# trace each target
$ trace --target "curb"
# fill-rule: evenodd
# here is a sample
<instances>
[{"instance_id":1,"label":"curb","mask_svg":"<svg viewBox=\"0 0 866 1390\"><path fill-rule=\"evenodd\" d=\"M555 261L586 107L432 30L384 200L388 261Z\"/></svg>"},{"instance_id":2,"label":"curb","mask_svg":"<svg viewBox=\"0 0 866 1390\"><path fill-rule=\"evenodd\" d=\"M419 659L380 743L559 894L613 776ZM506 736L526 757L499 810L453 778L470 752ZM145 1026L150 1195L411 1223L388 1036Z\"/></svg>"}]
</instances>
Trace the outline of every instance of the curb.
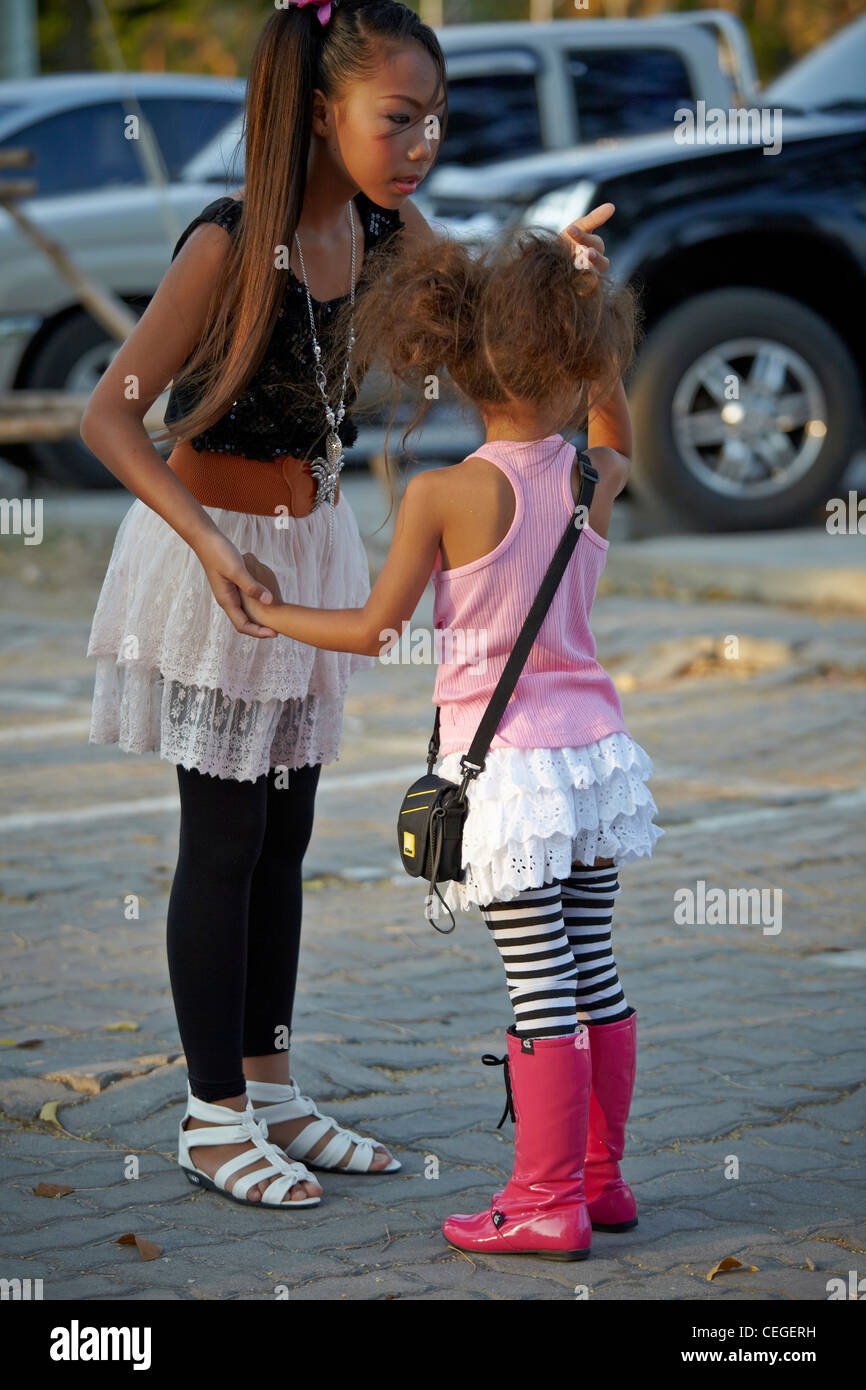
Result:
<instances>
[{"instance_id":1,"label":"curb","mask_svg":"<svg viewBox=\"0 0 866 1390\"><path fill-rule=\"evenodd\" d=\"M866 614L866 548L856 535L834 535L808 530L776 532L738 533L657 537L640 541L612 543L598 594L640 594L681 599L734 600Z\"/></svg>"}]
</instances>

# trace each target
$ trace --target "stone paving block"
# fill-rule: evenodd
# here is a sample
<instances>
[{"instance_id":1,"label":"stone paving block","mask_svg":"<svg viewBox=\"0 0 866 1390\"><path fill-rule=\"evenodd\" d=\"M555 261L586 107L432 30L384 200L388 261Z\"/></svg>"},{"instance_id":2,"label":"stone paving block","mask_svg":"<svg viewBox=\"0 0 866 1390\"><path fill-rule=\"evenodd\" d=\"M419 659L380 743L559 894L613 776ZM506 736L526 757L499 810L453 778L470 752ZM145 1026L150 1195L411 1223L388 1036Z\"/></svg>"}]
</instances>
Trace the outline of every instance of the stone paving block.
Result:
<instances>
[{"instance_id":1,"label":"stone paving block","mask_svg":"<svg viewBox=\"0 0 866 1390\"><path fill-rule=\"evenodd\" d=\"M451 1170L461 1171L470 1170L493 1175L505 1174L506 1178L512 1169L514 1156L513 1140L511 1135L501 1138L496 1131L484 1130L479 1126L471 1135L439 1136L431 1140L429 1146L419 1144L418 1149L434 1156L438 1160L440 1180Z\"/></svg>"},{"instance_id":2,"label":"stone paving block","mask_svg":"<svg viewBox=\"0 0 866 1390\"><path fill-rule=\"evenodd\" d=\"M502 1053L510 1014L498 956L477 912L460 916L454 938L436 938L421 918L418 884L325 882L308 888L292 1065L304 1091L342 1122L392 1142L405 1167L390 1178L323 1175L323 1206L284 1214L240 1207L212 1194L192 1193L173 1160L186 1089L183 1063L169 1079L111 1082L89 1101L59 1106L59 1120L81 1139L33 1120L36 1109L2 1120L4 1203L14 1239L46 1243L21 1268L43 1263L55 1288L121 1300L272 1300L274 1271L302 1281L301 1298L574 1299L575 1283L587 1283L592 1301L796 1302L825 1297L828 1272L855 1267L863 1244L862 1151L860 972L829 967L816 953L858 946L862 891L861 817L833 799L866 783L866 757L844 732L864 704L861 680L773 682L691 676L629 695L629 725L654 759L660 820L669 832L652 860L624 866L615 926L616 955L627 996L639 1011L637 1084L623 1171L638 1193L641 1225L623 1236L595 1233L591 1260L552 1270L536 1259L474 1261L449 1252L439 1226L449 1211L483 1209L511 1170L513 1127L495 1130L503 1099L501 1080L479 1065L483 1052ZM105 1081L140 1055L180 1049L164 957L164 920L176 852L177 814L139 824L121 817L96 838L85 823L11 839L6 877L37 895L9 915L20 941L9 955L10 1035L44 1038L41 1049L0 1049L0 1076L28 1082L106 1066ZM653 644L715 631L722 615L733 630L785 641L800 654L818 640L862 663L862 625L762 608L607 599L600 612L607 640L627 659ZM96 753L83 794L79 748L61 741L27 757L10 745L6 767L28 801L48 807L33 770L51 776L70 806L88 795L126 798L171 789L172 769ZM783 887L785 920L778 938L744 926L681 928L673 923L672 888L698 880ZM413 739L429 700L429 672L398 672L406 687L354 687L347 705L354 768L370 765L358 739L378 754L394 734ZM351 798L323 800L305 870L331 865L347 838L355 848L347 863L396 875L389 838L393 795L379 790L357 835ZM149 1234L165 1251L153 1263L93 1236L105 1221ZM705 1280L705 1268L730 1252L761 1266L759 1274ZM76 1193L52 1202L26 1195L38 1180L68 1181ZM122 891L138 891L147 909L134 925L116 920ZM133 1185L119 1176L128 1153L139 1152L143 1177ZM140 1023L136 1033L107 1033L104 1023L126 1017ZM739 1181L723 1178L728 1154L740 1158ZM429 1153L440 1163L436 1182L422 1176Z\"/></svg>"},{"instance_id":3,"label":"stone paving block","mask_svg":"<svg viewBox=\"0 0 866 1390\"><path fill-rule=\"evenodd\" d=\"M144 1301L148 1302L163 1301L181 1301L181 1295L175 1290L168 1288L154 1288L146 1290L141 1290L127 1294L115 1295L114 1298L118 1301Z\"/></svg>"},{"instance_id":4,"label":"stone paving block","mask_svg":"<svg viewBox=\"0 0 866 1390\"><path fill-rule=\"evenodd\" d=\"M450 1289L440 1288L429 1288L416 1294L402 1294L402 1301L457 1301L482 1301L490 1299L488 1294L475 1290L468 1290L464 1288L456 1292Z\"/></svg>"},{"instance_id":5,"label":"stone paving block","mask_svg":"<svg viewBox=\"0 0 866 1390\"><path fill-rule=\"evenodd\" d=\"M144 1120L158 1112L169 1113L164 1108L178 1102L177 1124L181 1117L185 1103L185 1086L180 1068L175 1065L155 1069L142 1076L121 1079L97 1095L88 1097L86 1105L70 1117L68 1127L71 1132L98 1134L113 1126L122 1129L139 1126ZM170 1123L165 1120L167 1130Z\"/></svg>"},{"instance_id":6,"label":"stone paving block","mask_svg":"<svg viewBox=\"0 0 866 1390\"><path fill-rule=\"evenodd\" d=\"M8 1236L5 1241L9 1251L36 1259L55 1262L64 1267L74 1263L97 1269L113 1268L115 1261L115 1240L130 1231L163 1247L164 1252L204 1248L220 1241L221 1236L207 1232L186 1233L181 1225L172 1225L164 1218L145 1208L137 1211L120 1211L97 1216L86 1209L73 1207L74 1220L58 1215L42 1226ZM124 1247L116 1246L117 1251L123 1253Z\"/></svg>"},{"instance_id":7,"label":"stone paving block","mask_svg":"<svg viewBox=\"0 0 866 1390\"><path fill-rule=\"evenodd\" d=\"M149 1216L156 1217L165 1207L186 1199L186 1193L177 1180L176 1169L155 1174L144 1175L137 1181L117 1179L110 1185L102 1185L98 1187L77 1189L76 1194L91 1210L116 1213L146 1211Z\"/></svg>"},{"instance_id":8,"label":"stone paving block","mask_svg":"<svg viewBox=\"0 0 866 1390\"><path fill-rule=\"evenodd\" d=\"M684 1120L690 1137L703 1138L726 1135L743 1123L745 1118L742 1107L738 1102L726 1098L710 1104L692 1104L685 1113L680 1109L670 1108L670 1097L665 1097L664 1104L658 1108L653 1119L653 1124L664 1132L681 1138ZM634 1128L639 1130L639 1121Z\"/></svg>"},{"instance_id":9,"label":"stone paving block","mask_svg":"<svg viewBox=\"0 0 866 1390\"><path fill-rule=\"evenodd\" d=\"M377 1138L390 1134L391 1120L401 1117L426 1113L430 1103L429 1096L422 1093L395 1093L366 1096L360 1101L342 1102L333 1099L326 1102L328 1112L343 1123L350 1123L350 1127L356 1128ZM350 1122L348 1108L356 1112L354 1125ZM344 1116L340 1111L340 1106L347 1106L347 1112Z\"/></svg>"},{"instance_id":10,"label":"stone paving block","mask_svg":"<svg viewBox=\"0 0 866 1390\"><path fill-rule=\"evenodd\" d=\"M280 1249L270 1259L270 1263L263 1273L263 1278L271 1285L271 1296L276 1297L274 1290L278 1285L287 1285L290 1291L308 1282L330 1276L337 1277L349 1273L356 1265L354 1259L324 1256L318 1252Z\"/></svg>"},{"instance_id":11,"label":"stone paving block","mask_svg":"<svg viewBox=\"0 0 866 1390\"><path fill-rule=\"evenodd\" d=\"M382 1300L388 1297L401 1297L407 1294L424 1293L435 1281L435 1274L428 1270L425 1277L419 1278L405 1275L400 1271L382 1274L368 1273L341 1274L337 1277L325 1278L298 1287L291 1292L290 1302L346 1299L357 1300Z\"/></svg>"},{"instance_id":12,"label":"stone paving block","mask_svg":"<svg viewBox=\"0 0 866 1390\"><path fill-rule=\"evenodd\" d=\"M6 1135L4 1141L5 1152L21 1163L21 1172L26 1173L34 1172L36 1182L48 1171L52 1172L65 1162L67 1157L76 1158L83 1152L82 1141L71 1135L65 1134L55 1127L45 1124L43 1128L29 1127Z\"/></svg>"},{"instance_id":13,"label":"stone paving block","mask_svg":"<svg viewBox=\"0 0 866 1390\"><path fill-rule=\"evenodd\" d=\"M52 1279L45 1287L45 1301L67 1301L71 1303L108 1300L113 1301L128 1300L151 1296L149 1292L138 1290L134 1283L109 1275L97 1275L84 1272L73 1275L64 1272Z\"/></svg>"},{"instance_id":14,"label":"stone paving block","mask_svg":"<svg viewBox=\"0 0 866 1390\"><path fill-rule=\"evenodd\" d=\"M848 1136L858 1135L862 1136L866 1127L866 1105L862 1083L852 1086L849 1094L821 1101L816 1101L814 1107L807 1105L801 1111L806 1119L818 1118L827 1128Z\"/></svg>"},{"instance_id":15,"label":"stone paving block","mask_svg":"<svg viewBox=\"0 0 866 1390\"><path fill-rule=\"evenodd\" d=\"M139 1056L122 1061L111 1059L59 1068L48 1068L41 1074L49 1081L59 1081L74 1091L96 1096L119 1080L146 1074L179 1061L183 1064L183 1056L176 1051L172 1053L165 1052Z\"/></svg>"},{"instance_id":16,"label":"stone paving block","mask_svg":"<svg viewBox=\"0 0 866 1390\"><path fill-rule=\"evenodd\" d=\"M690 1114L698 1099L695 1095L673 1090L661 1090L657 1093L645 1090L636 1080L628 1121L638 1131L640 1125L646 1118L654 1122L663 1114L669 1117L674 1116L680 1108Z\"/></svg>"},{"instance_id":17,"label":"stone paving block","mask_svg":"<svg viewBox=\"0 0 866 1390\"><path fill-rule=\"evenodd\" d=\"M79 1103L85 1098L58 1082L43 1080L37 1077L11 1077L0 1082L0 1108L10 1120L36 1120L44 1105L53 1100L65 1108Z\"/></svg>"},{"instance_id":18,"label":"stone paving block","mask_svg":"<svg viewBox=\"0 0 866 1390\"><path fill-rule=\"evenodd\" d=\"M414 1212L406 1205L379 1208L346 1220L335 1208L332 1214L324 1214L324 1204L317 1210L320 1214L319 1221L297 1238L297 1243L305 1250L313 1249L339 1258L345 1251L361 1250L367 1254L399 1235L417 1234L420 1222Z\"/></svg>"},{"instance_id":19,"label":"stone paving block","mask_svg":"<svg viewBox=\"0 0 866 1390\"><path fill-rule=\"evenodd\" d=\"M845 1151L844 1139L850 1135L823 1124L821 1112L801 1110L796 1117L789 1117L782 1123L776 1126L752 1122L747 1129L748 1137L755 1141L769 1142L801 1154L800 1162L810 1160L815 1156L826 1156L830 1162L834 1154Z\"/></svg>"},{"instance_id":20,"label":"stone paving block","mask_svg":"<svg viewBox=\"0 0 866 1390\"><path fill-rule=\"evenodd\" d=\"M396 1123L398 1128L403 1127L404 1131L403 1142L415 1149L421 1148L434 1152L436 1140L460 1136L471 1141L471 1135L479 1125L478 1111L473 1107L446 1102L433 1108L425 1115L412 1115L401 1117Z\"/></svg>"},{"instance_id":21,"label":"stone paving block","mask_svg":"<svg viewBox=\"0 0 866 1390\"><path fill-rule=\"evenodd\" d=\"M525 1300L573 1298L573 1284L566 1284L551 1273L542 1273L540 1266L555 1267L558 1262L544 1261L518 1256L501 1257L494 1263L492 1258L469 1256L476 1268L456 1254L453 1259L447 1259L432 1266L425 1262L400 1266L386 1274L383 1280L392 1292L391 1280L397 1276L443 1290L449 1290L454 1297L462 1297L466 1291L473 1292L480 1284L488 1298ZM587 1262L572 1262L564 1268L580 1270Z\"/></svg>"}]
</instances>

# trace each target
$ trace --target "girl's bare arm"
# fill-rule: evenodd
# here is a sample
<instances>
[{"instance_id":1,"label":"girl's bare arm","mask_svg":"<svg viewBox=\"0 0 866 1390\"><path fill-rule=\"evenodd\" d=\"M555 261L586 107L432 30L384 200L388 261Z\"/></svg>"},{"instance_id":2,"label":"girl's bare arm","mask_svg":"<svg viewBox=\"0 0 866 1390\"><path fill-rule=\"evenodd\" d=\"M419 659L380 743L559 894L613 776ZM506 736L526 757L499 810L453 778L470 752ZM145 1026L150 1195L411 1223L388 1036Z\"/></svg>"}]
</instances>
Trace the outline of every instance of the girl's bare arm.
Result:
<instances>
[{"instance_id":1,"label":"girl's bare arm","mask_svg":"<svg viewBox=\"0 0 866 1390\"><path fill-rule=\"evenodd\" d=\"M631 469L632 433L630 415L622 381L618 380L616 386L604 402L590 407L587 430L587 452L592 463L600 474L590 512L590 524L600 536L606 539L615 499L625 487Z\"/></svg>"},{"instance_id":2,"label":"girl's bare arm","mask_svg":"<svg viewBox=\"0 0 866 1390\"><path fill-rule=\"evenodd\" d=\"M228 243L228 232L214 224L202 224L192 233L174 262L170 265L144 313L107 368L90 397L79 428L82 439L119 481L161 516L192 546L204 535L218 528L162 459L143 425L144 416L183 364L205 329L207 309L215 280L220 273Z\"/></svg>"},{"instance_id":3,"label":"girl's bare arm","mask_svg":"<svg viewBox=\"0 0 866 1390\"><path fill-rule=\"evenodd\" d=\"M615 451L628 463L631 459L633 448L631 419L624 388L620 379L606 400L598 405L590 408L588 419L588 447L593 448L602 446Z\"/></svg>"},{"instance_id":4,"label":"girl's bare arm","mask_svg":"<svg viewBox=\"0 0 866 1390\"><path fill-rule=\"evenodd\" d=\"M248 575L237 551L163 459L150 440L143 421L148 409L171 381L205 331L213 287L219 277L230 243L227 231L211 222L196 227L167 271L143 315L120 348L91 395L79 427L82 440L118 480L161 517L192 547L204 566L218 602L239 631L261 637L275 637L272 628L251 622L241 607L235 587L263 596L262 586Z\"/></svg>"},{"instance_id":5,"label":"girl's bare arm","mask_svg":"<svg viewBox=\"0 0 866 1390\"><path fill-rule=\"evenodd\" d=\"M365 605L361 608L322 609L293 604L264 605L253 598L243 597L244 608L255 619L270 624L277 632L313 646L329 650L378 655L400 637L403 623L412 617L432 571L442 534L441 489L436 470L429 470L412 477L404 493L395 524L394 535L387 559ZM249 556L245 559L251 572L266 580L270 572Z\"/></svg>"}]
</instances>

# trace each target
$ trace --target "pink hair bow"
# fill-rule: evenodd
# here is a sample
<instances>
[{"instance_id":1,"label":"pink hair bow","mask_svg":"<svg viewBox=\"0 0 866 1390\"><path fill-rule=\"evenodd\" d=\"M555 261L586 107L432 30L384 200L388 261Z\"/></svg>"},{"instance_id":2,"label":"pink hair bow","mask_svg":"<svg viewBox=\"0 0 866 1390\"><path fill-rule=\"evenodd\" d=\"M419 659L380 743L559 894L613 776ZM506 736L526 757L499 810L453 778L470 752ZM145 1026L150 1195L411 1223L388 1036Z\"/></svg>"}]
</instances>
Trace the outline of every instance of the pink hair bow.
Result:
<instances>
[{"instance_id":1,"label":"pink hair bow","mask_svg":"<svg viewBox=\"0 0 866 1390\"><path fill-rule=\"evenodd\" d=\"M288 4L296 4L299 8L310 3L316 4L318 18L321 25L326 25L331 17L332 5L336 0L288 0Z\"/></svg>"}]
</instances>

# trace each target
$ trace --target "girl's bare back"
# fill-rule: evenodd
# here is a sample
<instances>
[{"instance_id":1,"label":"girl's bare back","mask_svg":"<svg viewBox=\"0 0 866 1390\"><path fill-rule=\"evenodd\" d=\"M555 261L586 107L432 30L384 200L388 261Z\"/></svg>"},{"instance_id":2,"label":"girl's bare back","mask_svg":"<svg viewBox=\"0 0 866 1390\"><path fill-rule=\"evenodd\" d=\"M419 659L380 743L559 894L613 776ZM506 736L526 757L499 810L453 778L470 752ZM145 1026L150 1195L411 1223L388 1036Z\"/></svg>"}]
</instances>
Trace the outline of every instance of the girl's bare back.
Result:
<instances>
[{"instance_id":1,"label":"girl's bare back","mask_svg":"<svg viewBox=\"0 0 866 1390\"><path fill-rule=\"evenodd\" d=\"M503 470L481 456L471 456L462 462L436 472L442 491L442 514L441 564L444 571L472 563L493 551L506 536L514 520L516 508L515 492ZM606 539L614 500L625 484L627 473L620 455L610 448L596 447L586 452L600 475L589 514L589 526L601 537ZM579 491L579 472L575 458L571 479L573 501L577 502ZM567 514L563 508L563 531Z\"/></svg>"}]
</instances>

